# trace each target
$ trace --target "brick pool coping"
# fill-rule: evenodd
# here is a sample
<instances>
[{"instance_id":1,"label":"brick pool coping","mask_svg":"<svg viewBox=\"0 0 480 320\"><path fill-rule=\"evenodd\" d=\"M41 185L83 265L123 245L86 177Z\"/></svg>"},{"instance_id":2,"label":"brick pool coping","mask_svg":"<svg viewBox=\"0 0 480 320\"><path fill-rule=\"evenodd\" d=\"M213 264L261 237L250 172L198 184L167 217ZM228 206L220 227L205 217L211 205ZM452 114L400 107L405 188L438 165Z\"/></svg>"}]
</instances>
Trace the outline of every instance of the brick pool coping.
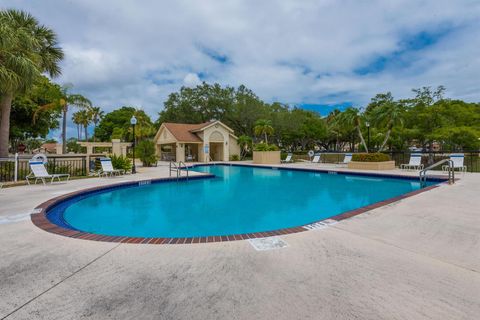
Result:
<instances>
[{"instance_id":1,"label":"brick pool coping","mask_svg":"<svg viewBox=\"0 0 480 320\"><path fill-rule=\"evenodd\" d=\"M185 244L234 241L268 237L302 232L310 230L307 226L327 220L341 221L366 212L401 200L433 189L440 185L433 185L382 201L342 213L338 215L315 221L301 226L270 231L262 232L240 234L217 236L177 238L165 237L138 237L110 236L86 232L74 229L68 229L51 222L47 216L50 209L59 204L80 195L90 194L101 191L106 191L129 186L133 187L153 183L177 181L177 178L160 178L156 179L142 180L131 182L119 183L105 186L101 186L80 190L53 198L44 202L35 208L31 218L32 223L39 228L47 232L71 238L107 242L145 244ZM207 174L189 177L179 177L178 180L215 178L215 176ZM404 178L412 180L412 176L372 174L374 176L378 176ZM292 169L299 171L322 172L331 172L334 170L323 170L294 168ZM340 174L352 174L373 176L370 174L355 172L333 171ZM434 179L445 182L445 178L436 176ZM280 168L268 166L257 166L263 168ZM280 169L290 170L292 168L286 167Z\"/></svg>"}]
</instances>

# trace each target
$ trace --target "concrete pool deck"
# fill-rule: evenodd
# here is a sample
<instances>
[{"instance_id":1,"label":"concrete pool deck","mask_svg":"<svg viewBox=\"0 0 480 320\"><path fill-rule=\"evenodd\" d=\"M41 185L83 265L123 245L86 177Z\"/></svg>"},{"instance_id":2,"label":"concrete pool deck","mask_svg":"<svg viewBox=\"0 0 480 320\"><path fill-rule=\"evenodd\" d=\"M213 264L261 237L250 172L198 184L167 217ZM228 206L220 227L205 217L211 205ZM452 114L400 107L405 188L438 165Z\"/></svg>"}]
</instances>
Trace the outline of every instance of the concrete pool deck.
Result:
<instances>
[{"instance_id":1,"label":"concrete pool deck","mask_svg":"<svg viewBox=\"0 0 480 320\"><path fill-rule=\"evenodd\" d=\"M168 166L145 169L137 175L110 179L101 178L85 179L45 186L22 186L0 190L0 319L210 319L475 319L480 312L480 174L457 175L461 180L454 185L446 185L370 211L322 229L281 236L289 247L268 251L257 251L246 241L177 245L144 245L109 243L67 238L40 230L31 223L28 214L41 202L62 194L94 186L168 176ZM306 163L297 163L284 166L345 170L332 165L314 165Z\"/></svg>"}]
</instances>

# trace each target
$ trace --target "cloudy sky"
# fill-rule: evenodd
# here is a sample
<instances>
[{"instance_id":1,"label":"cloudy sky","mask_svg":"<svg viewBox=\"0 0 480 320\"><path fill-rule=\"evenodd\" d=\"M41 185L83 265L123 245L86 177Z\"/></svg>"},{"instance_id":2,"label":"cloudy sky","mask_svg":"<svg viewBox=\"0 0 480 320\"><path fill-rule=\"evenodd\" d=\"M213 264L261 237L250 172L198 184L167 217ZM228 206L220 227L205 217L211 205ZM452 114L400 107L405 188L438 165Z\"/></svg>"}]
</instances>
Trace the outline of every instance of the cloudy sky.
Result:
<instances>
[{"instance_id":1,"label":"cloudy sky","mask_svg":"<svg viewBox=\"0 0 480 320\"><path fill-rule=\"evenodd\" d=\"M179 89L183 85L193 86L202 81L233 86L244 84L268 102L277 101L312 108L325 113L330 105L365 105L375 93L390 91L398 98L410 96L414 87L446 85L448 97L480 102L480 0L374 1L342 0L214 1L138 1L116 0L24 1L2 0L0 7L23 9L28 11L57 32L66 56L63 62L63 74L57 81L61 83L73 83L75 91L86 95L97 105L110 110L126 104L141 107L155 118L168 94Z\"/></svg>"}]
</instances>

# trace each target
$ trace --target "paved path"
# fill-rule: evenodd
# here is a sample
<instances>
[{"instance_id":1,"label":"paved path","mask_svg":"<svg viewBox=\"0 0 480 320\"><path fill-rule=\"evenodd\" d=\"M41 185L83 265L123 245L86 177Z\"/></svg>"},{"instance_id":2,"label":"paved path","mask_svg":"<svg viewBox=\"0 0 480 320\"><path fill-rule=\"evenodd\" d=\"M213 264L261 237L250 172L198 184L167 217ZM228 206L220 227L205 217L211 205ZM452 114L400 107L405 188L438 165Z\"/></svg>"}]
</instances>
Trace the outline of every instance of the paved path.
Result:
<instances>
[{"instance_id":1,"label":"paved path","mask_svg":"<svg viewBox=\"0 0 480 320\"><path fill-rule=\"evenodd\" d=\"M45 232L33 226L26 216L37 204L58 194L100 184L168 175L167 167L158 167L137 175L123 178L78 180L62 185L7 188L0 191L0 319L104 319L478 319L480 305L480 174L466 174L455 186L446 185L338 223L325 229L282 236L288 247L269 251L255 251L247 241L190 245L144 245L105 243L66 238Z\"/></svg>"}]
</instances>

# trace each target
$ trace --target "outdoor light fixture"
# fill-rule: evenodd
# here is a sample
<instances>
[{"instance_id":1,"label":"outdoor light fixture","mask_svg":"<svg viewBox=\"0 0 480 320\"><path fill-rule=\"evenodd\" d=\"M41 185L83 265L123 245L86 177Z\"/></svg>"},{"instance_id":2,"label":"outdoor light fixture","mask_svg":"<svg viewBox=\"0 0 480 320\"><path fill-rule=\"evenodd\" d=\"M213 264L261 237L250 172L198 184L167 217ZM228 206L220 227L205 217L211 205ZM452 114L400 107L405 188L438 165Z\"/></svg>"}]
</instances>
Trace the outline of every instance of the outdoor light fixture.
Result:
<instances>
[{"instance_id":1,"label":"outdoor light fixture","mask_svg":"<svg viewBox=\"0 0 480 320\"><path fill-rule=\"evenodd\" d=\"M133 134L133 145L132 143L133 151L133 155L132 170L132 174L134 174L136 173L135 160L135 139L135 127L137 123L137 120L134 114L130 120L131 126L132 124Z\"/></svg>"},{"instance_id":2,"label":"outdoor light fixture","mask_svg":"<svg viewBox=\"0 0 480 320\"><path fill-rule=\"evenodd\" d=\"M367 144L367 150L368 148L367 152L369 151L370 147L370 124L368 121L364 124L366 125L368 134L366 135L368 135Z\"/></svg>"}]
</instances>

